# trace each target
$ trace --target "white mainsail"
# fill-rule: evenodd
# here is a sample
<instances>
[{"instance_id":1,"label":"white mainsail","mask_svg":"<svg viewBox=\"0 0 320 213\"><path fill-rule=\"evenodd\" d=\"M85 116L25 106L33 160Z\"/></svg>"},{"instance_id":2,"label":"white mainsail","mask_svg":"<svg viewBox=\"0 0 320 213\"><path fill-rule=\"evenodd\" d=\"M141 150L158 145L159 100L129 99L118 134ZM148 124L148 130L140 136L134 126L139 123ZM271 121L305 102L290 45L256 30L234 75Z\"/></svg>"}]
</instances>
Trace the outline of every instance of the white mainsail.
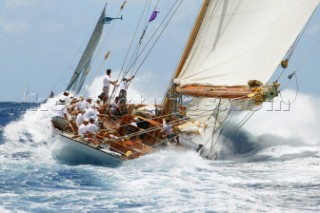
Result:
<instances>
[{"instance_id":1,"label":"white mainsail","mask_svg":"<svg viewBox=\"0 0 320 213\"><path fill-rule=\"evenodd\" d=\"M303 28L319 3L319 0L269 0L265 1L251 0L209 0L205 14L195 40L181 72L174 81L182 86L193 84L215 86L232 86L247 85L248 80L258 80L264 83L268 81L278 66L280 62Z\"/></svg>"},{"instance_id":2,"label":"white mainsail","mask_svg":"<svg viewBox=\"0 0 320 213\"><path fill-rule=\"evenodd\" d=\"M66 90L70 90L76 93L77 94L79 93L87 75L87 71L90 66L93 54L98 44L103 30L104 22L102 21L105 17L105 8L104 8L98 21L92 34L83 54L74 72L66 89Z\"/></svg>"}]
</instances>

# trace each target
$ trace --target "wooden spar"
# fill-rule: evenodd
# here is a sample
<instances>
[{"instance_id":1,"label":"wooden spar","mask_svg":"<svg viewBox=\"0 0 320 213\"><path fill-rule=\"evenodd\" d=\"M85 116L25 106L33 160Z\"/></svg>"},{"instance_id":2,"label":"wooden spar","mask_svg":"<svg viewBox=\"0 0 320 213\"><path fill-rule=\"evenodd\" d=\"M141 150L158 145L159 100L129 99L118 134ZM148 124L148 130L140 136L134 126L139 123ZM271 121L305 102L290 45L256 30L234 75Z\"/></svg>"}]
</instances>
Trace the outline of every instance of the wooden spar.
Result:
<instances>
[{"instance_id":1,"label":"wooden spar","mask_svg":"<svg viewBox=\"0 0 320 213\"><path fill-rule=\"evenodd\" d=\"M210 0L204 0L201 8L191 33L187 44L181 58L175 73L172 80L178 77L185 63L185 62L188 57L192 47L195 41L197 35L199 31L204 16L206 12L207 7ZM173 89L173 86L171 86L167 92L163 104L163 110L164 114L169 114L170 108L170 102L169 97L167 97L168 92L172 89Z\"/></svg>"},{"instance_id":2,"label":"wooden spar","mask_svg":"<svg viewBox=\"0 0 320 213\"><path fill-rule=\"evenodd\" d=\"M188 56L195 41L197 35L199 31L201 23L202 23L208 4L209 0L205 0L203 3L202 7L196 21L192 31L188 42L186 46L175 73L174 78L177 78L179 75Z\"/></svg>"},{"instance_id":3,"label":"wooden spar","mask_svg":"<svg viewBox=\"0 0 320 213\"><path fill-rule=\"evenodd\" d=\"M193 85L189 85L191 86L186 86L182 87L178 86L176 88L176 92L180 94L196 97L206 97L210 98L229 99L237 99L235 98L244 99L249 98L249 96L248 95L252 93L251 89L247 86L213 86Z\"/></svg>"}]
</instances>

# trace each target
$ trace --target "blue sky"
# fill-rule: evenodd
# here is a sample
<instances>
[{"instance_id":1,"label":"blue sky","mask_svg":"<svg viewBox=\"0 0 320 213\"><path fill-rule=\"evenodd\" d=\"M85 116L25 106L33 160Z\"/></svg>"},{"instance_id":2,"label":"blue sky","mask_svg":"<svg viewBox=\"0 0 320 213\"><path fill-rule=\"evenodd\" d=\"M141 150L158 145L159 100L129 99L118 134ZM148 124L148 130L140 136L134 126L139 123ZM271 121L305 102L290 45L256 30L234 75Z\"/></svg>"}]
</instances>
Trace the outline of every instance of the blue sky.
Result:
<instances>
[{"instance_id":1,"label":"blue sky","mask_svg":"<svg viewBox=\"0 0 320 213\"><path fill-rule=\"evenodd\" d=\"M92 31L106 1L101 0L0 0L0 68L1 72L0 85L0 101L21 101L25 87L28 83L30 92L35 92L40 97L47 97L52 88L57 93L62 91L68 82ZM201 0L185 0L172 22L149 57L147 61L142 67L132 85L139 91L144 92L146 97L161 97L165 90L182 52L198 10L201 4ZM85 84L92 83L92 75L97 71L101 64L105 53L111 49L110 57L98 74L100 76L104 74L104 70L109 67L114 70L113 77L117 77L117 71L121 69L130 42L145 2L141 0L129 0L123 13L124 21L117 21L111 32L92 65L91 74ZM299 80L299 88L301 92L318 96L319 90L320 45L315 48L314 52L305 60L311 49L320 41L320 10L318 9L305 33L294 54L287 73L294 71L302 64L298 74ZM173 3L169 0L160 0L158 7L160 11L158 18L149 26L148 35L152 34ZM107 9L108 16L116 16L123 1L115 0L110 0ZM112 26L106 24L102 40L103 40ZM289 87L294 88L294 84L290 82ZM158 1L154 0L153 5Z\"/></svg>"}]
</instances>

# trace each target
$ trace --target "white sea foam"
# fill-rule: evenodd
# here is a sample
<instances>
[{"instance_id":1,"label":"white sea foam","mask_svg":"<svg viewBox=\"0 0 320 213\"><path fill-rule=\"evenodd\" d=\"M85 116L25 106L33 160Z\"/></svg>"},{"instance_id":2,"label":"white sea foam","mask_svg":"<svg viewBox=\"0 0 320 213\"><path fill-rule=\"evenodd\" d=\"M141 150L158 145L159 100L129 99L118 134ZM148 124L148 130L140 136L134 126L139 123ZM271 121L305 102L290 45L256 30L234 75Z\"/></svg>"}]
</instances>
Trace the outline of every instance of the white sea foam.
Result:
<instances>
[{"instance_id":1,"label":"white sea foam","mask_svg":"<svg viewBox=\"0 0 320 213\"><path fill-rule=\"evenodd\" d=\"M320 113L319 112L320 101L318 97L316 97L300 93L296 102L289 106L282 103L280 106L280 99L275 100L273 107L269 104L265 104L263 108L256 112L252 118L245 124L244 129L248 131L256 137L265 135L265 136L269 135L278 136L277 140L285 139L289 139L293 141L300 140L307 144L312 145L316 144L319 139ZM283 99L289 99L295 97L295 92L291 90L286 90L282 92ZM288 102L290 101L286 100L284 101Z\"/></svg>"},{"instance_id":2,"label":"white sea foam","mask_svg":"<svg viewBox=\"0 0 320 213\"><path fill-rule=\"evenodd\" d=\"M52 145L53 141L51 137L52 130L51 127L51 119L54 107L56 103L56 99L49 99L47 103L41 104L39 107L27 110L18 120L12 122L5 126L3 130L4 140L5 144L0 147L1 151L9 154L20 153L31 153L31 159L35 158L34 161L38 161L40 158L42 163L47 160L51 161L51 153L50 146Z\"/></svg>"}]
</instances>

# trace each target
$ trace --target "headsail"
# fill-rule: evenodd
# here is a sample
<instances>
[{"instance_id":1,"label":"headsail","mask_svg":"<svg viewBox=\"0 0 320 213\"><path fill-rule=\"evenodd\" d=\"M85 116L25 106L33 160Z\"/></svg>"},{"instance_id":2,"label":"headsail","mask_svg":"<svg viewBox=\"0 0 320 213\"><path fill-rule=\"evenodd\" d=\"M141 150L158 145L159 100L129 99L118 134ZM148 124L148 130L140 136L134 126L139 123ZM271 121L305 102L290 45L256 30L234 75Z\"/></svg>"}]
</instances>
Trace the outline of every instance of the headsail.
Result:
<instances>
[{"instance_id":1,"label":"headsail","mask_svg":"<svg viewBox=\"0 0 320 213\"><path fill-rule=\"evenodd\" d=\"M258 80L264 83L268 81L278 66L280 62L312 14L320 0L280 0L259 1L253 0L235 0L231 1L225 0L208 0L206 11L200 27L189 54L180 73L174 81L181 86L189 85L220 86L236 86L247 85L248 80Z\"/></svg>"},{"instance_id":2,"label":"headsail","mask_svg":"<svg viewBox=\"0 0 320 213\"><path fill-rule=\"evenodd\" d=\"M86 77L86 71L90 66L91 61L94 51L96 48L100 39L103 29L104 23L100 20L104 19L105 15L105 8L104 8L100 16L93 32L89 41L81 58L74 72L66 89L72 91L76 93L79 93L84 82Z\"/></svg>"}]
</instances>

